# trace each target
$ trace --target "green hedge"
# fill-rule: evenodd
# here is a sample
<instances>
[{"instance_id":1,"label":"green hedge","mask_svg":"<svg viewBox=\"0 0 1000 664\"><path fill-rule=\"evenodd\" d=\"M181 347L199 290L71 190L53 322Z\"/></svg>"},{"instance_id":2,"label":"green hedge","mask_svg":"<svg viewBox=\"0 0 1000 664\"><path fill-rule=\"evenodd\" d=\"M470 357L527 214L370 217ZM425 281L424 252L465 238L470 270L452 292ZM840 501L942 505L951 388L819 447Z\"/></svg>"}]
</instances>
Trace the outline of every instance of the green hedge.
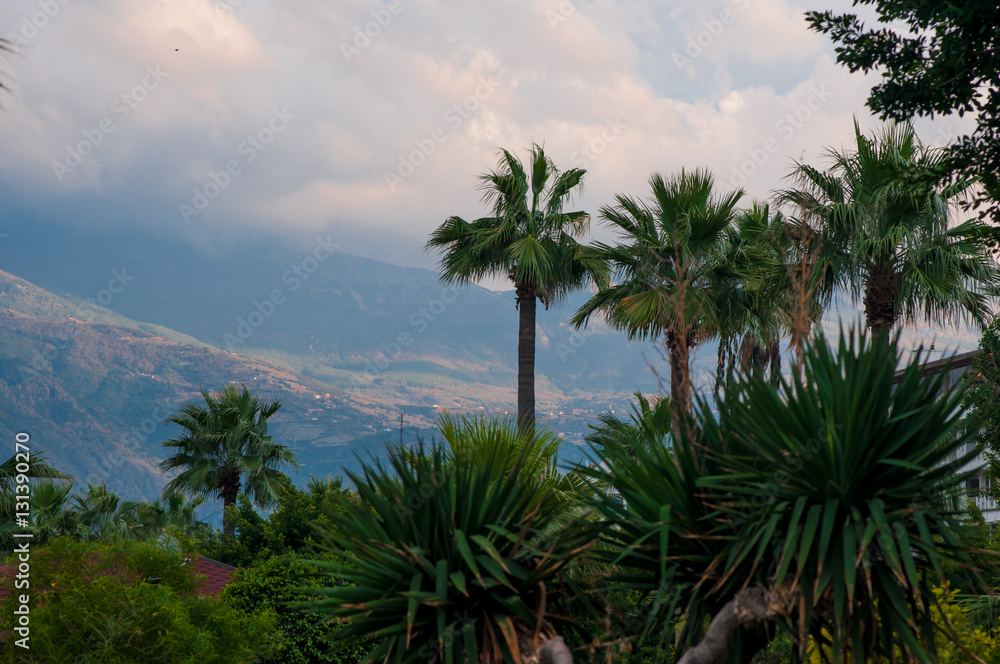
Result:
<instances>
[{"instance_id":1,"label":"green hedge","mask_svg":"<svg viewBox=\"0 0 1000 664\"><path fill-rule=\"evenodd\" d=\"M279 647L270 657L262 660L262 664L356 664L362 660L368 649L357 645L334 655L326 654L328 643L336 639L337 628L322 621L320 615L293 607L291 603L316 599L307 590L327 584L326 577L311 576L318 569L290 556L276 556L239 570L234 580L226 587L221 596L226 603L247 614L259 612L274 612L283 635Z\"/></svg>"},{"instance_id":2,"label":"green hedge","mask_svg":"<svg viewBox=\"0 0 1000 664\"><path fill-rule=\"evenodd\" d=\"M30 651L14 645L18 635L9 636L0 653L0 662L56 662L70 664L191 664L209 662L216 664L247 664L272 655L279 643L275 613L264 611L246 614L221 601L197 596L193 591L196 582L181 554L164 551L148 544L123 543L117 544L81 543L60 538L31 556ZM15 595L10 595L0 606L0 631L8 635L14 626Z\"/></svg>"}]
</instances>

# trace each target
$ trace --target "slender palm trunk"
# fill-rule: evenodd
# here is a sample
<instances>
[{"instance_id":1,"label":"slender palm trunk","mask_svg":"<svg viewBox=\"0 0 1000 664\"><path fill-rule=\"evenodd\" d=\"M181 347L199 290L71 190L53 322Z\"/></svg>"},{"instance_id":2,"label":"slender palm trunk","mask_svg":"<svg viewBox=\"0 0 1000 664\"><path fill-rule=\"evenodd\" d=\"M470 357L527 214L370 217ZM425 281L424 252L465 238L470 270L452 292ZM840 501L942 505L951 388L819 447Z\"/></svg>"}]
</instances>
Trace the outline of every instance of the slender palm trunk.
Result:
<instances>
[{"instance_id":1,"label":"slender palm trunk","mask_svg":"<svg viewBox=\"0 0 1000 664\"><path fill-rule=\"evenodd\" d=\"M219 470L219 491L223 501L223 531L226 538L235 539L235 525L232 520L231 513L231 509L235 504L237 496L239 492L241 483L240 472L236 469L224 467Z\"/></svg>"},{"instance_id":2,"label":"slender palm trunk","mask_svg":"<svg viewBox=\"0 0 1000 664\"><path fill-rule=\"evenodd\" d=\"M690 413L691 405L689 365L689 351L693 341L690 335L682 335L675 332L667 332L667 345L670 367L671 404L675 432L675 437L679 432L679 428L684 418Z\"/></svg>"},{"instance_id":3,"label":"slender palm trunk","mask_svg":"<svg viewBox=\"0 0 1000 664\"><path fill-rule=\"evenodd\" d=\"M535 413L535 355L536 337L535 333L536 319L536 293L532 287L525 285L517 285L517 301L519 313L518 356L518 388L517 392L518 412L518 430L523 433L530 433L534 431Z\"/></svg>"},{"instance_id":4,"label":"slender palm trunk","mask_svg":"<svg viewBox=\"0 0 1000 664\"><path fill-rule=\"evenodd\" d=\"M725 337L720 336L717 352L717 363L714 390L715 404L719 404L721 397L721 389L725 379L726 369L726 349L728 341Z\"/></svg>"},{"instance_id":5,"label":"slender palm trunk","mask_svg":"<svg viewBox=\"0 0 1000 664\"><path fill-rule=\"evenodd\" d=\"M770 380L772 385L776 386L780 383L781 373L781 357L780 342L778 338L773 338L768 349L768 354L770 365Z\"/></svg>"},{"instance_id":6,"label":"slender palm trunk","mask_svg":"<svg viewBox=\"0 0 1000 664\"><path fill-rule=\"evenodd\" d=\"M898 275L894 269L874 266L870 266L864 297L864 305L867 324L873 338L887 338L896 321L896 308L895 303Z\"/></svg>"},{"instance_id":7,"label":"slender palm trunk","mask_svg":"<svg viewBox=\"0 0 1000 664\"><path fill-rule=\"evenodd\" d=\"M744 337L740 350L742 367L757 378L762 376L769 360L768 352L754 340L749 337Z\"/></svg>"}]
</instances>

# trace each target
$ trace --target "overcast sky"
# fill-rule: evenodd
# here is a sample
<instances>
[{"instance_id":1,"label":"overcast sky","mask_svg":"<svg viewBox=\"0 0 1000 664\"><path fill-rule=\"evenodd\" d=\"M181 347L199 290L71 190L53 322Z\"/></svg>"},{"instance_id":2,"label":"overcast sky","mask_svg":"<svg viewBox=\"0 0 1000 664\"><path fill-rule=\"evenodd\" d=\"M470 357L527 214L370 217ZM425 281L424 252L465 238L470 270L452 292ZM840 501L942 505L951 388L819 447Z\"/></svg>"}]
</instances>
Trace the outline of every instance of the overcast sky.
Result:
<instances>
[{"instance_id":1,"label":"overcast sky","mask_svg":"<svg viewBox=\"0 0 1000 664\"><path fill-rule=\"evenodd\" d=\"M795 158L822 165L822 150L850 140L852 114L875 126L863 103L874 79L838 67L828 38L806 30L805 9L850 9L850 3L825 0L691 0L686 2L517 0L491 3L439 0L5 0L0 5L0 32L20 45L4 66L15 94L4 97L0 121L0 181L9 217L15 209L82 226L147 226L209 248L245 236L274 234L280 242L334 230L344 251L407 265L432 266L435 260L420 250L428 233L449 215L481 216L475 176L494 164L498 146L522 151L532 142L542 143L559 166L587 168L585 191L573 206L593 212L618 192L645 195L649 174L707 165L723 188L742 184L750 197L767 197ZM965 127L957 119L917 124L923 139L939 143Z\"/></svg>"}]
</instances>

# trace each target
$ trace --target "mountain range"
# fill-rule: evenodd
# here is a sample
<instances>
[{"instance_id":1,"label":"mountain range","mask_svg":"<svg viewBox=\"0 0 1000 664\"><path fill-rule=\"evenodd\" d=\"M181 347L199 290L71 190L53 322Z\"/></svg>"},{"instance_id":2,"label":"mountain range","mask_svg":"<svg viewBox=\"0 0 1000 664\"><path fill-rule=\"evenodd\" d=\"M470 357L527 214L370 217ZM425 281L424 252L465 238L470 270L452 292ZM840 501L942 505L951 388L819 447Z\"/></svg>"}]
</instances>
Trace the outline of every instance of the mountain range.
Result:
<instances>
[{"instance_id":1,"label":"mountain range","mask_svg":"<svg viewBox=\"0 0 1000 664\"><path fill-rule=\"evenodd\" d=\"M21 226L0 238L0 431L10 441L18 430L31 434L33 449L45 449L55 466L91 483L103 482L126 497L155 497L165 481L157 467L167 451L159 444L178 432L163 422L185 402L230 383L246 384L265 399L283 402L271 429L278 440L298 450L303 467L294 481L338 473L382 452L386 442L433 438L435 418L445 409L457 414L504 416L516 410L516 312L513 292L497 292L475 285L447 286L433 270L402 267L341 252L335 237L326 233L292 247L259 240L230 247L195 247L180 240L139 232L89 233L43 224ZM651 342L634 342L597 321L576 332L566 321L589 295L582 291L537 316L536 386L539 420L565 438L562 457L579 459L583 435L601 412L626 410L633 392L665 392L666 363L661 348ZM936 339L938 351L974 349L978 336L967 330L911 330L904 331L904 342L915 346ZM694 356L695 387L707 391L714 375L715 345L706 343ZM837 320L857 317L854 305L840 301L825 323L834 334Z\"/></svg>"},{"instance_id":2,"label":"mountain range","mask_svg":"<svg viewBox=\"0 0 1000 664\"><path fill-rule=\"evenodd\" d=\"M16 240L9 235L0 246L5 272L0 272L0 392L4 397L0 429L10 440L17 431L29 431L36 449L45 449L55 465L83 481L102 482L127 497L154 497L165 482L157 467L167 451L159 444L176 433L162 421L203 389L215 390L230 382L247 384L264 398L283 402L271 432L282 442L298 450L303 467L296 481L358 467L358 459L380 453L386 442L431 437L438 412L504 415L516 409L516 313L513 292L499 293L477 286L447 287L433 270L401 267L339 252L331 236L321 236L304 249L259 245L211 257L196 248L130 242L121 238L36 237L27 232ZM558 308L538 311L537 394L540 419L576 444L601 411L625 407L633 392L658 390L658 378L650 369L664 364L654 343L634 343L599 323L577 333L566 322L588 294L580 292ZM571 444L566 453L579 457Z\"/></svg>"}]
</instances>

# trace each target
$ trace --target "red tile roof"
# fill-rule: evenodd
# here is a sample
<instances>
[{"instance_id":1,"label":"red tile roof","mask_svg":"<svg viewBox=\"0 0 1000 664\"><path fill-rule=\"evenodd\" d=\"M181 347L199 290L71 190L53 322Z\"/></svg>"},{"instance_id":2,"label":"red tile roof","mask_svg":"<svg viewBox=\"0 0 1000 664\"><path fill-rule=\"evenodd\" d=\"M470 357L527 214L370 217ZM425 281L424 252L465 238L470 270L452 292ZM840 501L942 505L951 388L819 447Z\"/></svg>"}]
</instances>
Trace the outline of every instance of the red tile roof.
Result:
<instances>
[{"instance_id":1,"label":"red tile roof","mask_svg":"<svg viewBox=\"0 0 1000 664\"><path fill-rule=\"evenodd\" d=\"M213 597L217 596L233 578L236 568L206 557L199 557L194 562L195 573L204 576L200 588L200 594L204 596Z\"/></svg>"},{"instance_id":2,"label":"red tile roof","mask_svg":"<svg viewBox=\"0 0 1000 664\"><path fill-rule=\"evenodd\" d=\"M233 578L236 568L213 559L200 556L193 561L194 573L203 577L197 593L202 596L211 597L216 597ZM0 569L0 603L13 593L15 565L2 565ZM98 556L95 552L92 557Z\"/></svg>"}]
</instances>

